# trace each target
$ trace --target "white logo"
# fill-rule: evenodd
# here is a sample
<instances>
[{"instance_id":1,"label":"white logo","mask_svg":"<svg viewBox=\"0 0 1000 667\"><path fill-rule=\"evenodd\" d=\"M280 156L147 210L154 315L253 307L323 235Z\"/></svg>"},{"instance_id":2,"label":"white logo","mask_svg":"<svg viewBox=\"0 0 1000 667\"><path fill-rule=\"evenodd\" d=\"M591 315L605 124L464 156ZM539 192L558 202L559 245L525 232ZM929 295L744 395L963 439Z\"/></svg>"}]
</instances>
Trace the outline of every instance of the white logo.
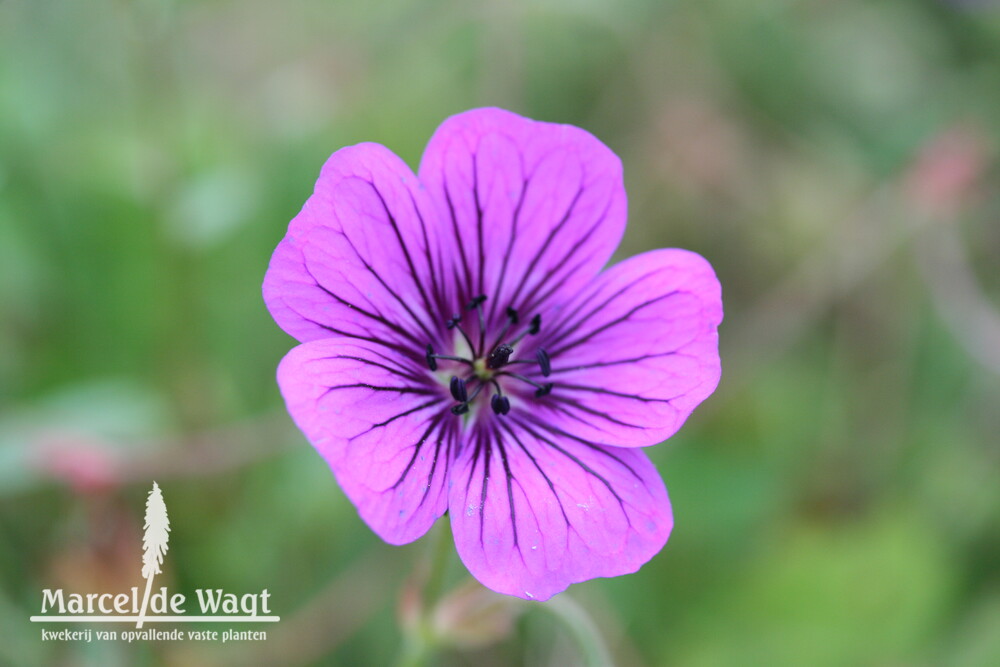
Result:
<instances>
[{"instance_id":1,"label":"white logo","mask_svg":"<svg viewBox=\"0 0 1000 667\"><path fill-rule=\"evenodd\" d=\"M147 499L144 526L142 569L142 576L147 580L142 605L136 627L142 627L149 599L153 577L161 572L160 567L168 547L169 535L169 521L165 504L160 490L155 480Z\"/></svg>"},{"instance_id":2,"label":"white logo","mask_svg":"<svg viewBox=\"0 0 1000 667\"><path fill-rule=\"evenodd\" d=\"M197 589L195 593L200 614L189 615L186 608L188 597L181 593L170 594L166 586L153 593L153 579L159 574L168 548L170 524L161 489L155 481L147 498L145 513L141 575L145 580L144 592L140 600L138 587L132 587L128 592L68 593L61 589L47 589L43 591L40 615L30 617L31 622L41 623L134 623L138 631L147 623L217 622L244 623L274 623L281 619L270 613L268 589L240 595L219 589ZM120 638L129 641L140 639L177 639L207 640L220 639L216 631L192 632L186 637L178 631L167 633L147 630L138 632L122 632ZM42 640L92 640L91 630L54 632L42 630ZM266 633L227 631L221 640L266 639ZM97 631L98 639L119 639L118 633Z\"/></svg>"}]
</instances>

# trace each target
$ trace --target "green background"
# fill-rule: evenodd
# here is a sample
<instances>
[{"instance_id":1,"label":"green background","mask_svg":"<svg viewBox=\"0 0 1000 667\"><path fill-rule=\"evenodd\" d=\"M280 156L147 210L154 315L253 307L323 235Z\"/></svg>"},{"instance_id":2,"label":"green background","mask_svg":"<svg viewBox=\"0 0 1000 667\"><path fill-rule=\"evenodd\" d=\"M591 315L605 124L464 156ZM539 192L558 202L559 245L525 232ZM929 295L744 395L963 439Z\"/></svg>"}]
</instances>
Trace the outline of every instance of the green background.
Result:
<instances>
[{"instance_id":1,"label":"green background","mask_svg":"<svg viewBox=\"0 0 1000 667\"><path fill-rule=\"evenodd\" d=\"M1000 665L1000 202L1000 13L995 2L764 0L429 2L3 0L0 4L0 665L388 664L400 650L399 597L432 540L390 548L367 529L285 413L274 380L274 367L293 342L270 320L259 290L270 253L310 191L324 158L344 144L382 142L414 166L438 122L471 106L498 105L535 118L581 125L606 142L623 159L631 222L615 260L655 247L689 247L711 260L724 287L723 382L671 442L648 450L671 491L677 527L666 548L637 574L573 586L569 596L590 615L616 660L622 665ZM143 502L153 479L161 485L174 527L160 584L191 595L200 586L255 593L266 587L281 621L261 644L42 643L37 623L42 588L116 592L139 584ZM473 586L446 629L457 643L436 657L445 665L569 665L579 661L576 644L545 607L483 597ZM468 576L455 559L447 576L450 587Z\"/></svg>"}]
</instances>

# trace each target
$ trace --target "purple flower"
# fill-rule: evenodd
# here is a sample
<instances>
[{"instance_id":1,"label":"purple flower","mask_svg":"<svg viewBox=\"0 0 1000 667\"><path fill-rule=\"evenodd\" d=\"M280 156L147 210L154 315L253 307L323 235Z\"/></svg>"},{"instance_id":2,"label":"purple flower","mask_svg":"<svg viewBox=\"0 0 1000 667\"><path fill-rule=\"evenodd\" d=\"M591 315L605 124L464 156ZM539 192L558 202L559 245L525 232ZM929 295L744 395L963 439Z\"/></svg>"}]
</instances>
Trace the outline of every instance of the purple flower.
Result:
<instances>
[{"instance_id":1,"label":"purple flower","mask_svg":"<svg viewBox=\"0 0 1000 667\"><path fill-rule=\"evenodd\" d=\"M720 374L716 329L722 318L720 287L710 265L695 253L671 248L646 252L602 271L623 234L627 209L620 161L605 145L580 128L533 121L499 109L477 109L449 118L436 132L424 153L418 176L381 144L360 144L337 151L324 165L315 189L272 256L262 291L275 322L301 342L280 363L277 378L292 418L327 462L364 521L385 541L398 545L417 539L448 511L459 556L474 576L493 591L544 601L574 582L634 572L664 546L673 525L665 484L641 449L672 436L696 406L716 389Z\"/></svg>"}]
</instances>

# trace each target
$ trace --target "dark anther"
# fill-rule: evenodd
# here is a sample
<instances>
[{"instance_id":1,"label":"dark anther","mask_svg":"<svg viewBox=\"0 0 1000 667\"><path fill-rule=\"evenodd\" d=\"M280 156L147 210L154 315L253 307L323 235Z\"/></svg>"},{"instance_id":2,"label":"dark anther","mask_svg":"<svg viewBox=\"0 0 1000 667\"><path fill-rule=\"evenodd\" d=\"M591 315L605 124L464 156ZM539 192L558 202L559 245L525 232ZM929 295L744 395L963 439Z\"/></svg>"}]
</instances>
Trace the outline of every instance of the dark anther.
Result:
<instances>
[{"instance_id":1,"label":"dark anther","mask_svg":"<svg viewBox=\"0 0 1000 667\"><path fill-rule=\"evenodd\" d=\"M536 352L536 357L540 367L542 375L548 377L551 372L551 367L549 355L544 349L540 348Z\"/></svg>"},{"instance_id":2,"label":"dark anther","mask_svg":"<svg viewBox=\"0 0 1000 667\"><path fill-rule=\"evenodd\" d=\"M435 371L437 370L437 362L434 356L432 345L428 344L426 348L425 358L430 370Z\"/></svg>"},{"instance_id":3,"label":"dark anther","mask_svg":"<svg viewBox=\"0 0 1000 667\"><path fill-rule=\"evenodd\" d=\"M502 367L507 364L511 355L514 351L513 347L507 344L499 344L489 355L487 359L487 367L490 369L497 369Z\"/></svg>"},{"instance_id":4,"label":"dark anther","mask_svg":"<svg viewBox=\"0 0 1000 667\"><path fill-rule=\"evenodd\" d=\"M535 396L540 398L549 394L553 387L553 383L546 383L539 388L535 392Z\"/></svg>"},{"instance_id":5,"label":"dark anther","mask_svg":"<svg viewBox=\"0 0 1000 667\"><path fill-rule=\"evenodd\" d=\"M452 414L459 415L467 413L469 409L469 405L466 403L461 403L451 407Z\"/></svg>"},{"instance_id":6,"label":"dark anther","mask_svg":"<svg viewBox=\"0 0 1000 667\"><path fill-rule=\"evenodd\" d=\"M517 324L519 320L517 311L512 307L507 307L506 312L507 316L512 324Z\"/></svg>"},{"instance_id":7,"label":"dark anther","mask_svg":"<svg viewBox=\"0 0 1000 667\"><path fill-rule=\"evenodd\" d=\"M540 331L541 321L541 314L536 314L530 322L528 333L532 335L536 334Z\"/></svg>"},{"instance_id":8,"label":"dark anther","mask_svg":"<svg viewBox=\"0 0 1000 667\"><path fill-rule=\"evenodd\" d=\"M491 398L491 406L494 412L499 415L505 415L509 413L510 409L510 403L508 397L498 394L494 394Z\"/></svg>"},{"instance_id":9,"label":"dark anther","mask_svg":"<svg viewBox=\"0 0 1000 667\"><path fill-rule=\"evenodd\" d=\"M476 308L488 299L486 295L478 295L472 299L466 307L467 310L472 310Z\"/></svg>"},{"instance_id":10,"label":"dark anther","mask_svg":"<svg viewBox=\"0 0 1000 667\"><path fill-rule=\"evenodd\" d=\"M451 318L446 321L446 326L449 330L454 328L460 321L462 317L458 314L456 314Z\"/></svg>"},{"instance_id":11,"label":"dark anther","mask_svg":"<svg viewBox=\"0 0 1000 667\"><path fill-rule=\"evenodd\" d=\"M454 399L460 403L466 403L468 400L468 395L465 381L457 376L452 376L450 383L450 392Z\"/></svg>"}]
</instances>

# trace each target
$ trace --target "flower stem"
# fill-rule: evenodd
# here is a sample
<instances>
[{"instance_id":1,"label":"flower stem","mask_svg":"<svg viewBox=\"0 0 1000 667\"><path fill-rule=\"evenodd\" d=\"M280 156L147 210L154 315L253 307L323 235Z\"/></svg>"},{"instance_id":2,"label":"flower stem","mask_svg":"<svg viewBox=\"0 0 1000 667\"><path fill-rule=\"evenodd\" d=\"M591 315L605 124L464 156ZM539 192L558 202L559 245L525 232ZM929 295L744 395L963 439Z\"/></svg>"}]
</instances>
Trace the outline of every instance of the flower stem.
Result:
<instances>
[{"instance_id":1,"label":"flower stem","mask_svg":"<svg viewBox=\"0 0 1000 667\"><path fill-rule=\"evenodd\" d=\"M564 592L539 606L548 611L563 624L580 650L584 665L588 667L611 667L613 663L608 650L596 625L584 609Z\"/></svg>"},{"instance_id":2,"label":"flower stem","mask_svg":"<svg viewBox=\"0 0 1000 667\"><path fill-rule=\"evenodd\" d=\"M429 561L429 570L426 581L423 598L425 615L436 605L440 596L446 574L453 550L453 541L450 526L450 522L446 519L440 519L435 527L437 534L433 536Z\"/></svg>"},{"instance_id":3,"label":"flower stem","mask_svg":"<svg viewBox=\"0 0 1000 667\"><path fill-rule=\"evenodd\" d=\"M452 550L452 540L450 528L447 521L442 520L431 530L437 533L431 536L427 560L422 569L423 590L420 599L420 606L415 626L405 633L402 651L397 660L397 667L421 667L431 662L438 640L433 627L433 611L440 597L449 563Z\"/></svg>"}]
</instances>

